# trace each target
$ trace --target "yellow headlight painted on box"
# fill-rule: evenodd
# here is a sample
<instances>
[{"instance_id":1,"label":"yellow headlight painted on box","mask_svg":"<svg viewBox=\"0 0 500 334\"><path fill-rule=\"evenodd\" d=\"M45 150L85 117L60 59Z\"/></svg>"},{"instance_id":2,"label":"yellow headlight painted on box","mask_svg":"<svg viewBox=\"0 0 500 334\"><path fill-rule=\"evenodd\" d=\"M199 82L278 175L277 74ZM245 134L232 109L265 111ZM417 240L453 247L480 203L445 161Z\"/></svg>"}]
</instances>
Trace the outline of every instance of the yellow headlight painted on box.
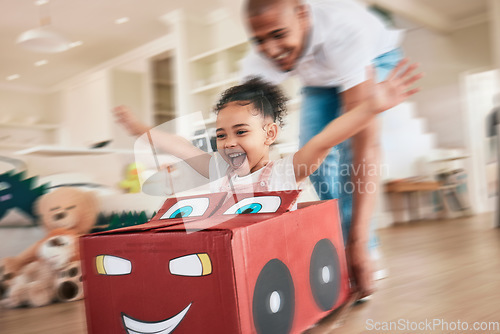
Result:
<instances>
[{"instance_id":1,"label":"yellow headlight painted on box","mask_svg":"<svg viewBox=\"0 0 500 334\"><path fill-rule=\"evenodd\" d=\"M212 271L212 265L210 257L207 253L199 253L197 254L192 254L183 256L170 260L169 265L169 270L171 274L181 276L193 276L191 277L211 275Z\"/></svg>"},{"instance_id":2,"label":"yellow headlight painted on box","mask_svg":"<svg viewBox=\"0 0 500 334\"><path fill-rule=\"evenodd\" d=\"M131 273L132 267L131 261L123 258L118 257L111 255L100 255L96 257L95 261L97 273L101 275L109 275L113 276L118 275L127 275Z\"/></svg>"}]
</instances>

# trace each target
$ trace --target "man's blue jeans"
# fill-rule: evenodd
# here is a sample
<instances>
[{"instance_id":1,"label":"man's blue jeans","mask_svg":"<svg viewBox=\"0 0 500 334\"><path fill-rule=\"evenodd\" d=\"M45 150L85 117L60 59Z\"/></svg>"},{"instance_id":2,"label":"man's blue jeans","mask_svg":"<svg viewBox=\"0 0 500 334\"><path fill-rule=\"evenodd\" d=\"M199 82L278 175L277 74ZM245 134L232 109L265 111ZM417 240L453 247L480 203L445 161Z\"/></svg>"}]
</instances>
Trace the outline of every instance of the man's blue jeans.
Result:
<instances>
[{"instance_id":1,"label":"man's blue jeans","mask_svg":"<svg viewBox=\"0 0 500 334\"><path fill-rule=\"evenodd\" d=\"M332 149L320 167L310 177L317 193L321 200L339 199L339 206L342 224L342 231L346 243L351 224L353 193L359 186L351 182L351 173L356 172L361 173L362 169L352 171L352 156L350 139L332 148ZM304 146L310 139L323 130L326 125L341 115L342 111L341 98L337 87L304 87L302 91L303 96L300 119L300 147ZM377 80L382 82L390 72L402 58L402 53L399 48L375 58L373 62L376 69ZM370 239L370 248L375 247L377 243L373 233ZM366 187L367 192L374 187Z\"/></svg>"}]
</instances>

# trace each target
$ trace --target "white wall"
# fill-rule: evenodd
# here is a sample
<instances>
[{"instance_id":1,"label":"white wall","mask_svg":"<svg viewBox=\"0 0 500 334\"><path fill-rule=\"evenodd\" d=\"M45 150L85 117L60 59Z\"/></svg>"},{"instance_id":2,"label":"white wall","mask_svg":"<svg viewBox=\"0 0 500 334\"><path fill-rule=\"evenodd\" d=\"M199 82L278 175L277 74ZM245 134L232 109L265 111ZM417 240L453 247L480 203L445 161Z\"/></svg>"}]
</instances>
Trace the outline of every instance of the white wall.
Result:
<instances>
[{"instance_id":1,"label":"white wall","mask_svg":"<svg viewBox=\"0 0 500 334\"><path fill-rule=\"evenodd\" d=\"M111 71L111 107L119 105L126 105L143 120L147 118L145 107L146 101L146 95L147 79L145 73L134 72L118 70ZM112 121L111 130L113 142L112 146L116 148L125 148L130 149L134 147L135 138L128 135L123 127L113 122Z\"/></svg>"},{"instance_id":2,"label":"white wall","mask_svg":"<svg viewBox=\"0 0 500 334\"><path fill-rule=\"evenodd\" d=\"M38 122L47 123L49 119L46 112L47 102L47 96L41 92L35 92L0 89L0 123L5 123L9 122L16 123L22 123L26 122L28 117L36 117Z\"/></svg>"},{"instance_id":3,"label":"white wall","mask_svg":"<svg viewBox=\"0 0 500 334\"><path fill-rule=\"evenodd\" d=\"M111 139L111 124L110 101L111 95L108 71L103 70L88 76L83 81L73 85L70 85L63 90L63 113L62 130L64 134L62 144L68 147L88 147L98 142Z\"/></svg>"},{"instance_id":4,"label":"white wall","mask_svg":"<svg viewBox=\"0 0 500 334\"><path fill-rule=\"evenodd\" d=\"M464 121L462 114L464 106L459 83L460 75L464 72L492 66L489 23L485 23L458 30L449 35L436 33L424 28L416 28L408 30L403 45L404 52L410 59L420 62L425 76L421 83L422 91L413 98L417 106L417 113L428 120L429 131L436 133L438 146L452 148L465 146Z\"/></svg>"},{"instance_id":5,"label":"white wall","mask_svg":"<svg viewBox=\"0 0 500 334\"><path fill-rule=\"evenodd\" d=\"M53 124L58 124L62 118L62 92L52 92L45 95L46 102L45 106L44 119L46 119L48 123Z\"/></svg>"},{"instance_id":6,"label":"white wall","mask_svg":"<svg viewBox=\"0 0 500 334\"><path fill-rule=\"evenodd\" d=\"M497 160L494 156L489 158L489 142L486 131L486 121L487 117L495 106L494 99L500 89L500 84L498 71L486 71L477 73L471 73L463 77L463 86L465 91L467 91L466 102L466 112L463 113L466 120L466 132L468 136L467 147L470 157L467 161L467 165L469 172L469 186L471 194L471 200L473 207L476 212L482 212L493 211L495 208L494 204L495 198L489 196L488 189L488 185L487 170L489 162Z\"/></svg>"},{"instance_id":7,"label":"white wall","mask_svg":"<svg viewBox=\"0 0 500 334\"><path fill-rule=\"evenodd\" d=\"M0 149L10 151L15 151L30 145L36 145L47 144L57 139L58 131L54 128L39 125L55 124L59 123L54 119L52 104L52 96L41 90L6 87L0 89Z\"/></svg>"}]
</instances>

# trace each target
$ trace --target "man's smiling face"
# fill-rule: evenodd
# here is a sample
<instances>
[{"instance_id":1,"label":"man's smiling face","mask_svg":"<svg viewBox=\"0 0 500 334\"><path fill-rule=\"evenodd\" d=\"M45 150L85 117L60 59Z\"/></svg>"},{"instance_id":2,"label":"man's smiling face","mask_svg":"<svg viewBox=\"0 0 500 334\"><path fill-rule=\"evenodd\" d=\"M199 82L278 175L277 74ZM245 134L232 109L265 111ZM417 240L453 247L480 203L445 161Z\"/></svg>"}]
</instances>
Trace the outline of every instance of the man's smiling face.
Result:
<instances>
[{"instance_id":1,"label":"man's smiling face","mask_svg":"<svg viewBox=\"0 0 500 334\"><path fill-rule=\"evenodd\" d=\"M293 70L304 50L309 29L309 13L306 5L296 5L291 2L284 1L269 6L256 15L248 15L247 22L250 32L250 38L258 51L273 62L280 70L285 71Z\"/></svg>"}]
</instances>

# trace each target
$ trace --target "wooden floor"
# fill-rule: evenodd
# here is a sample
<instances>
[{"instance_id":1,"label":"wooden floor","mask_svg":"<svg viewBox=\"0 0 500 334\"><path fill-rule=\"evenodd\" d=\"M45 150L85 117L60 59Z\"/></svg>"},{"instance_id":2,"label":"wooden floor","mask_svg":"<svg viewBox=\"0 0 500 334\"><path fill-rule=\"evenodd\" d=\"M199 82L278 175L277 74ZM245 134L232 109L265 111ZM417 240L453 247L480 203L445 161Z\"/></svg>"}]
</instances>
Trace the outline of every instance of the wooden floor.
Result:
<instances>
[{"instance_id":1,"label":"wooden floor","mask_svg":"<svg viewBox=\"0 0 500 334\"><path fill-rule=\"evenodd\" d=\"M500 329L484 330L459 330L453 328L460 320L460 326L468 325L470 329L475 322L497 322L493 324L481 324L485 326L499 326L500 320L500 230L492 228L492 214L456 220L416 222L381 230L380 235L386 266L389 270L389 277L378 282L378 290L370 301L355 307L349 315L346 324L334 333L500 333ZM76 334L85 333L84 307L82 301L65 304L59 304L33 309L0 310L0 334ZM424 326L425 322L438 325L431 330L421 327L421 330L409 327L404 330L386 330L381 326L388 325ZM317 328L316 333L329 333L327 320ZM436 323L439 321L448 322L449 330Z\"/></svg>"}]
</instances>

